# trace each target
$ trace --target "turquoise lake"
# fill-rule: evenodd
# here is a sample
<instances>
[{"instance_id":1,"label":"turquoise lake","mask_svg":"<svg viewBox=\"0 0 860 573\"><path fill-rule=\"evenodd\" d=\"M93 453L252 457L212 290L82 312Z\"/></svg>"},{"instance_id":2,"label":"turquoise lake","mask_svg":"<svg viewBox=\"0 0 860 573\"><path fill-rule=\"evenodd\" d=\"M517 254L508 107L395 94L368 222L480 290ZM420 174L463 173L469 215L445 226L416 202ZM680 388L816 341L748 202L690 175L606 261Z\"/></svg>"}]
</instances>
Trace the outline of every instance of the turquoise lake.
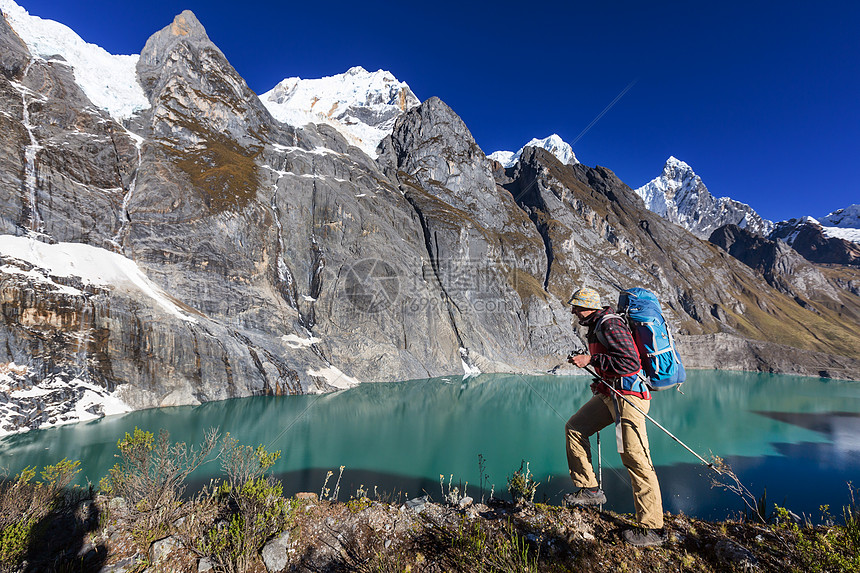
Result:
<instances>
[{"instance_id":1,"label":"turquoise lake","mask_svg":"<svg viewBox=\"0 0 860 573\"><path fill-rule=\"evenodd\" d=\"M196 406L157 409L0 438L0 466L13 474L26 465L42 466L65 458L82 461L81 482L97 482L115 462L116 441L136 427L150 431L169 430L172 440L199 444L207 428L217 427L246 444L283 452L273 471L284 483L286 493L305 491L321 492L327 470L335 473L328 486L333 489L340 467L345 465L338 498L345 500L359 488L404 498L428 494L440 500L439 474L462 488L468 481L468 494L480 499L479 454L485 460L484 475L489 477L484 494L494 485L497 496L507 497L506 480L525 461L537 481L542 481L535 500L558 503L563 493L574 490L568 478L564 448L564 425L569 416L591 396L588 377L482 375L465 380L456 376L394 383L368 384L334 394L235 399ZM768 500L818 519L820 505L829 503L835 516L849 500L849 481L860 487L860 383L752 373L691 371L682 394L670 390L654 394L650 415L708 460L713 453L725 459L757 497L766 487ZM722 518L738 514L744 508L737 496L711 487L712 472L650 422L649 437L666 510L706 518ZM609 498L608 509L632 513L632 498L626 473L615 450L611 427L601 432L604 486ZM217 461L196 472L190 491L221 473Z\"/></svg>"}]
</instances>

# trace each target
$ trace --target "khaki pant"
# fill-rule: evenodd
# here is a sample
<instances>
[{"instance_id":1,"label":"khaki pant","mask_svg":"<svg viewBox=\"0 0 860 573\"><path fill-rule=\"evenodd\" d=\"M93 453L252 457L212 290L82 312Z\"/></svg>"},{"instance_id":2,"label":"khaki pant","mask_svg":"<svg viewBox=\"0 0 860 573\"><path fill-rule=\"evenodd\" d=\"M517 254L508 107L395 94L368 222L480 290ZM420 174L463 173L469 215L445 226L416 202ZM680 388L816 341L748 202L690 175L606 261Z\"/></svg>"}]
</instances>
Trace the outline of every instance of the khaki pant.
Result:
<instances>
[{"instance_id":1,"label":"khaki pant","mask_svg":"<svg viewBox=\"0 0 860 573\"><path fill-rule=\"evenodd\" d=\"M637 520L642 527L658 529L663 527L663 512L661 495L657 478L650 456L644 416L619 397L617 401L621 420L623 449L621 459L630 474ZM612 396L596 395L570 418L566 425L567 458L572 482L579 487L597 488L598 484L592 464L589 437L601 429L615 422L615 407ZM649 411L650 401L633 396L624 396L645 413Z\"/></svg>"}]
</instances>

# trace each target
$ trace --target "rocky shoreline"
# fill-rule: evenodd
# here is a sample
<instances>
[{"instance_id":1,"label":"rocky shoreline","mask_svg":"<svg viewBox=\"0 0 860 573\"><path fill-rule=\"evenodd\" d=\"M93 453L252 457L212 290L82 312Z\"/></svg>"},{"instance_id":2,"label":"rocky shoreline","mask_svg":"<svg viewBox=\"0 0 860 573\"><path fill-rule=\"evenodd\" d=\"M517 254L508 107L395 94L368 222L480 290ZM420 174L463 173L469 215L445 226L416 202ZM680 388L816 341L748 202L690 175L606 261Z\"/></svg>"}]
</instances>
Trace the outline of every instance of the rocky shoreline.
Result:
<instances>
[{"instance_id":1,"label":"rocky shoreline","mask_svg":"<svg viewBox=\"0 0 860 573\"><path fill-rule=\"evenodd\" d=\"M306 571L588 571L614 573L618 571L691 572L804 570L816 559L817 571L859 571L860 557L846 553L838 541L845 532L845 526L799 526L792 522L766 524L732 520L713 522L682 515L665 514L665 544L660 547L641 549L624 544L619 533L631 524L631 516L595 509L574 509L524 502L517 504L500 500L472 503L468 497L456 504L438 503L422 498L402 502L353 498L346 502L322 501L313 494L298 494L291 502L290 522L284 531L270 538L245 570L259 572ZM122 500L99 499L83 503L74 514L55 521L66 528L44 551L31 554L18 570L37 570L46 563L74 565L82 570L104 573L169 571L198 573L216 570L214 561L194 547L189 516L172 525L170 534L142 547L122 524ZM830 556L825 559L816 554L816 540L829 539Z\"/></svg>"}]
</instances>

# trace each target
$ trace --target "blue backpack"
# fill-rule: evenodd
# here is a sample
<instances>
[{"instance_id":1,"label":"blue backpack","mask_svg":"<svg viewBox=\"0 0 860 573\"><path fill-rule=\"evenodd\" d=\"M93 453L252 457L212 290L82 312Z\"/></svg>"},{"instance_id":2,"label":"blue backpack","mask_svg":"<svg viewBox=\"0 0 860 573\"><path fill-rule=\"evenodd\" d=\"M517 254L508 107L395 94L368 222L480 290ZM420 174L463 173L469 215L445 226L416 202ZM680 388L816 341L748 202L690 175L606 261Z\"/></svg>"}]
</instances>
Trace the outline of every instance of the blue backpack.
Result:
<instances>
[{"instance_id":1,"label":"blue backpack","mask_svg":"<svg viewBox=\"0 0 860 573\"><path fill-rule=\"evenodd\" d=\"M643 369L649 379L647 385L651 391L663 390L679 386L686 380L685 369L675 348L674 339L669 331L656 295L647 289L635 287L625 290L619 295L618 312L627 318L635 342L638 348Z\"/></svg>"}]
</instances>

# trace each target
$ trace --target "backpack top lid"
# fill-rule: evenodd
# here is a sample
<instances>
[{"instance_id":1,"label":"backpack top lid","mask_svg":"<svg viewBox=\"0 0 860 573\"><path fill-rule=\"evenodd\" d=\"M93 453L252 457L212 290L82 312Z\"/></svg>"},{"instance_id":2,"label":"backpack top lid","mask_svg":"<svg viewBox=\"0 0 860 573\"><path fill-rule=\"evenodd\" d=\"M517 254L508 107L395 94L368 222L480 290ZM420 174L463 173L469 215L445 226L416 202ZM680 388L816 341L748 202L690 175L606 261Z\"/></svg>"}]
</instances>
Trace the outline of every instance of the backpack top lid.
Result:
<instances>
[{"instance_id":1,"label":"backpack top lid","mask_svg":"<svg viewBox=\"0 0 860 573\"><path fill-rule=\"evenodd\" d=\"M662 310L656 295L647 289L638 287L634 287L626 290L621 293L619 297L618 311L625 314L633 320L639 322L648 322L662 318Z\"/></svg>"}]
</instances>

